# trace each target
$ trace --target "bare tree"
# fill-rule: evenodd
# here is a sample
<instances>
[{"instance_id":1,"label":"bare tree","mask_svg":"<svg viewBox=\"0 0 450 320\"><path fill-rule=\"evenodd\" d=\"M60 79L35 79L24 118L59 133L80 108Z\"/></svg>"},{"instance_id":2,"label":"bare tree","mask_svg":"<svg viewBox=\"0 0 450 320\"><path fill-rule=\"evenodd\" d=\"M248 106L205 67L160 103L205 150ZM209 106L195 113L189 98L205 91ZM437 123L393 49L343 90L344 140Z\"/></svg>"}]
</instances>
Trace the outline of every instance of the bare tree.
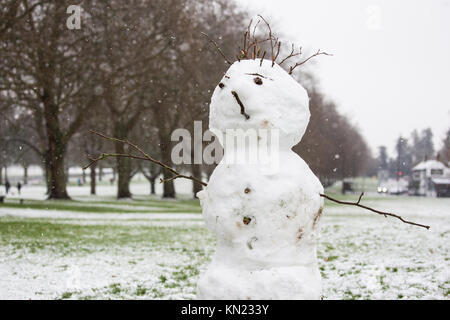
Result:
<instances>
[{"instance_id":1,"label":"bare tree","mask_svg":"<svg viewBox=\"0 0 450 320\"><path fill-rule=\"evenodd\" d=\"M137 0L125 3L121 1L97 2L88 9L96 18L96 36L99 40L97 47L97 57L100 67L102 97L110 117L111 126L110 131L117 137L124 139L131 135L132 131L149 108L155 108L158 102L161 91L155 84L158 79L167 75L161 68L165 61L173 59L168 52L174 41L174 35L183 21L186 1L168 0L141 1ZM133 169L128 159L117 159L118 185L118 198L131 197L129 186ZM115 143L115 149L116 153L123 153L127 151L126 146Z\"/></svg>"},{"instance_id":2,"label":"bare tree","mask_svg":"<svg viewBox=\"0 0 450 320\"><path fill-rule=\"evenodd\" d=\"M48 181L48 191L50 199L67 199L65 168L64 162L68 142L77 131L88 113L94 108L98 100L92 89L95 82L95 70L88 57L94 57L93 47L86 42L90 33L89 22L83 29L74 31L66 28L66 8L71 3L64 1L44 2L32 11L28 10L26 18L19 21L9 30L10 35L0 48L1 71L4 76L0 80L0 90L17 112L18 109L25 109L32 113L35 124L35 130L34 141L27 141L28 145L40 145L39 149L44 158ZM24 6L28 7L36 3L32 1L24 1Z\"/></svg>"}]
</instances>

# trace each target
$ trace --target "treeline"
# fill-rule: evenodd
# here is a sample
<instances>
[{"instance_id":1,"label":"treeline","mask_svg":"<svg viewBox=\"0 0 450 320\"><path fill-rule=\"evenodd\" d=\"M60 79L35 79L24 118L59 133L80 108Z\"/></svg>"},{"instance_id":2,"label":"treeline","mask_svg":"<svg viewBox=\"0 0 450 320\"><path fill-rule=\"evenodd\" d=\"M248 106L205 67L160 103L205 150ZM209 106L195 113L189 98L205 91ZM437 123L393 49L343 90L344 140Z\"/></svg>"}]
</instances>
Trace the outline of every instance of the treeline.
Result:
<instances>
[{"instance_id":1,"label":"treeline","mask_svg":"<svg viewBox=\"0 0 450 320\"><path fill-rule=\"evenodd\" d=\"M68 199L66 187L68 167L84 165L88 162L87 157L96 158L103 151L120 154L131 151L123 144L110 142L90 134L89 130L94 129L121 139L127 139L145 148L146 152L170 165L172 145L170 135L177 128L193 129L194 120L203 120L203 130L207 129L209 100L214 88L228 66L202 34L206 33L218 42L226 56L234 58L250 17L228 0L181 0L79 1L82 8L81 29L70 30L67 26L69 1L51 1L35 0L13 1L0 0L0 113L0 168L15 163L20 163L26 168L32 164L41 164L45 173L49 199ZM311 99L312 119L304 139L295 149L308 162L315 173L324 181L363 174L370 159L370 151L359 133L316 88L312 77L296 73L308 89ZM135 173L142 172L154 189L155 181L161 173L166 180L171 177L170 173L152 165L124 158L114 158L91 167L91 192L95 193L95 178L102 167L113 167L117 175L118 198L131 197L130 182ZM195 176L210 175L212 166L195 164L183 166ZM175 197L174 181L166 181L163 187L163 197ZM198 191L199 185L193 185L193 192Z\"/></svg>"},{"instance_id":2,"label":"treeline","mask_svg":"<svg viewBox=\"0 0 450 320\"><path fill-rule=\"evenodd\" d=\"M360 133L358 128L351 123L347 117L339 113L335 103L326 99L318 89L312 78L307 81L303 81L308 91L310 98L310 104L311 118L310 123L303 139L293 150L298 152L325 186L329 185L337 180L341 180L348 177L356 177L362 175L372 174L373 160L370 150L366 142Z\"/></svg>"},{"instance_id":3,"label":"treeline","mask_svg":"<svg viewBox=\"0 0 450 320\"><path fill-rule=\"evenodd\" d=\"M431 128L426 128L420 132L417 130L412 131L409 138L401 136L397 138L395 148L396 154L392 157L389 156L385 146L380 146L378 151L377 164L378 169L388 171L390 177L410 176L414 166L423 161L434 159L442 162L448 166L450 162L450 127L442 142L442 147L436 151L433 141L433 133Z\"/></svg>"}]
</instances>

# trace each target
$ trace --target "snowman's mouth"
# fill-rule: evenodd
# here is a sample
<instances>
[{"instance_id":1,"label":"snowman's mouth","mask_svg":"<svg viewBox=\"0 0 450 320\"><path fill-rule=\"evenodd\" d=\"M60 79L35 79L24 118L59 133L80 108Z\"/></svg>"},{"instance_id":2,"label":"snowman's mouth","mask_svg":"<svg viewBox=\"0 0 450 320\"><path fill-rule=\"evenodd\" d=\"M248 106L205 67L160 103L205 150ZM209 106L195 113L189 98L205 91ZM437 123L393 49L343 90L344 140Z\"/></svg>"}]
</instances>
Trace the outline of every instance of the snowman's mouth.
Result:
<instances>
[{"instance_id":1,"label":"snowman's mouth","mask_svg":"<svg viewBox=\"0 0 450 320\"><path fill-rule=\"evenodd\" d=\"M245 112L245 108L236 91L231 91L232 96L233 95L240 107L240 112L246 119L247 120L251 117Z\"/></svg>"}]
</instances>

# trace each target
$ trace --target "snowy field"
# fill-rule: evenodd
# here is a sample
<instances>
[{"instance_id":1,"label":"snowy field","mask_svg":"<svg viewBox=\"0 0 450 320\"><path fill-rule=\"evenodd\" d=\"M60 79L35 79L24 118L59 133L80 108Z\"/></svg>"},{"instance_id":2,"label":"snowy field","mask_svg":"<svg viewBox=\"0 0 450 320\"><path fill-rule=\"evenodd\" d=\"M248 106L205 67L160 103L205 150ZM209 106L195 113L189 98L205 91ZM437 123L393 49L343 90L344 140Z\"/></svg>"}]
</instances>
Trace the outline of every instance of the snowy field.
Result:
<instances>
[{"instance_id":1,"label":"snowy field","mask_svg":"<svg viewBox=\"0 0 450 320\"><path fill-rule=\"evenodd\" d=\"M205 269L213 251L215 239L204 227L198 202L189 198L190 184L177 180L177 190L187 194L176 201L162 201L157 197L148 196L148 185L143 181L134 183L131 189L136 196L134 200L118 201L114 199L115 187L104 185L99 187L99 196L91 197L87 187L69 187L69 192L76 202L63 201L51 202L44 201L44 188L39 186L25 187L22 197L25 201L21 204L17 195L10 197L0 207L0 299L194 299L198 274ZM322 274L324 299L450 299L450 199L377 196L367 196L366 204L397 213L414 221L432 225L429 231L352 207L348 207L327 203L322 220L318 249L320 268Z\"/></svg>"}]
</instances>

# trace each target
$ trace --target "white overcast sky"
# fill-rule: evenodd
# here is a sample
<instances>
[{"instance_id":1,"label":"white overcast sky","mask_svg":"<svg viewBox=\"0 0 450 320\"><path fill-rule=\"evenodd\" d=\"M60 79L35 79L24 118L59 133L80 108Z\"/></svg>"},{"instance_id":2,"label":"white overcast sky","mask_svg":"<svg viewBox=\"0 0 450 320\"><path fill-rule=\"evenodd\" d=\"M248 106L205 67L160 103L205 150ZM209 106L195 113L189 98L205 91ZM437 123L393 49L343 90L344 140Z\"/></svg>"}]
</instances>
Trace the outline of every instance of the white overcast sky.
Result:
<instances>
[{"instance_id":1,"label":"white overcast sky","mask_svg":"<svg viewBox=\"0 0 450 320\"><path fill-rule=\"evenodd\" d=\"M337 103L340 111L349 116L353 123L357 124L374 152L379 145L386 145L392 156L396 138L401 134L408 137L413 129L433 128L435 147L441 147L444 134L450 126L450 0L407 1L399 0L384 1L346 0L236 0L240 6L246 8L253 14L259 13L268 18L288 39L311 50L321 49L334 54L333 57L322 56L317 59L316 70L322 91Z\"/></svg>"}]
</instances>

